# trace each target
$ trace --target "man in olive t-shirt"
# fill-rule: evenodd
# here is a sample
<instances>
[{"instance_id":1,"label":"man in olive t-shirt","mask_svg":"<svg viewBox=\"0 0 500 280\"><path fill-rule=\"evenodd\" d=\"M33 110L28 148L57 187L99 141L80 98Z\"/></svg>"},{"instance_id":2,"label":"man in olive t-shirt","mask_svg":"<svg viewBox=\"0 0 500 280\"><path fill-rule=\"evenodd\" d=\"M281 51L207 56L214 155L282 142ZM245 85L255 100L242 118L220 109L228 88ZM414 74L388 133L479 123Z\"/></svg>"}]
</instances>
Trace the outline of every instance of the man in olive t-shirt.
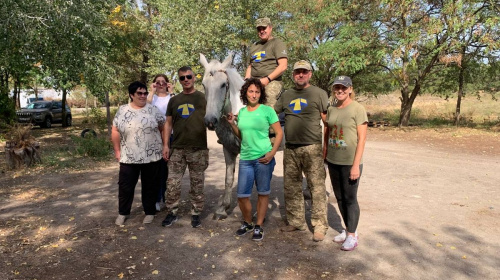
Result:
<instances>
[{"instance_id":1,"label":"man in olive t-shirt","mask_svg":"<svg viewBox=\"0 0 500 280\"><path fill-rule=\"evenodd\" d=\"M181 93L171 98L168 105L166 114L167 118L164 131L163 158L168 161L169 175L167 186L166 203L168 213L166 217L162 222L162 226L169 226L177 221L177 213L181 195L181 181L185 171L188 166L191 184L190 199L192 206L192 218L191 225L195 228L201 226L200 214L203 209L204 203L204 172L208 166L207 134L204 119L206 108L206 102L205 95L194 88L195 77L193 72L190 67L184 66L178 70L179 80L184 90ZM172 152L170 154L169 143L169 139L173 128Z\"/></svg>"},{"instance_id":2,"label":"man in olive t-shirt","mask_svg":"<svg viewBox=\"0 0 500 280\"><path fill-rule=\"evenodd\" d=\"M260 40L250 46L250 63L246 70L245 79L251 78L251 77L260 79L260 81L265 87L267 98L265 105L273 107L277 99L283 88L282 75L286 70L288 61L287 54L287 49L285 43L279 39L272 36L272 25L269 18L261 18L256 20L256 28ZM272 128L270 128L271 141L274 142L274 132Z\"/></svg>"},{"instance_id":3,"label":"man in olive t-shirt","mask_svg":"<svg viewBox=\"0 0 500 280\"><path fill-rule=\"evenodd\" d=\"M285 137L286 141L284 153L284 192L286 213L288 225L280 230L287 232L306 229L304 202L302 188L303 172L306 177L308 187L311 193L311 223L314 229L313 241L323 241L328 227L326 208L326 194L325 181L326 175L322 153L322 131L320 122L325 121L328 102L328 97L325 91L309 84L312 73L312 68L309 62L302 60L294 64L293 72L294 88L285 91L277 101L274 107L277 113L285 112Z\"/></svg>"}]
</instances>

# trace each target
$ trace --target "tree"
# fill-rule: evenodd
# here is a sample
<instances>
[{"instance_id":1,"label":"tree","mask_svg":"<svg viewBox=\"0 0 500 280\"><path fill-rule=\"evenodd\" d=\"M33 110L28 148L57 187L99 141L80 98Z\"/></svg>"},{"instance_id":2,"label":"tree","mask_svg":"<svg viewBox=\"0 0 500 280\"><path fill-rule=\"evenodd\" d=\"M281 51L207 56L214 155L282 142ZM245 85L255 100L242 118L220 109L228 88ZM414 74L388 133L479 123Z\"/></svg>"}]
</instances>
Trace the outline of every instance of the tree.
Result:
<instances>
[{"instance_id":1,"label":"tree","mask_svg":"<svg viewBox=\"0 0 500 280\"><path fill-rule=\"evenodd\" d=\"M387 79L381 79L384 75L373 75L375 68L367 69L370 65L377 64L383 57L384 53L377 49L377 30L372 27L374 15L370 14L379 7L371 1L353 1L347 6L344 1L300 1L284 0L277 4L279 9L284 10L283 14L287 15L284 28L285 39L290 49L289 56L291 64L296 61L302 59L309 60L314 68L312 83L329 92L331 84L337 75L348 75L354 78L357 92L362 91L375 93L387 91L391 87Z\"/></svg>"},{"instance_id":2,"label":"tree","mask_svg":"<svg viewBox=\"0 0 500 280\"><path fill-rule=\"evenodd\" d=\"M199 53L204 53L208 58L223 59L230 52L235 52L234 64L242 73L248 64L247 57L248 47L251 41L257 39L254 25L256 17L267 16L271 17L277 13L273 5L274 1L251 0L247 1L226 0L204 1L197 1L195 5L190 1L178 1L152 0L147 2L151 10L151 19L154 26L153 43L150 54L150 64L149 73L170 73L172 78L178 68L185 65L190 65L196 73L200 73L202 69L198 62ZM254 9L259 6L259 10Z\"/></svg>"},{"instance_id":3,"label":"tree","mask_svg":"<svg viewBox=\"0 0 500 280\"><path fill-rule=\"evenodd\" d=\"M466 84L474 83L478 86L477 80L485 63L489 63L499 57L498 49L500 48L500 32L499 28L500 20L500 16L493 5L492 1L454 1L445 6L443 10L445 24L451 30L450 45L445 54L440 57L440 62L447 66L453 67L455 71L445 71L445 73L451 73L453 81L455 81L451 87L446 87L446 79L441 77L439 84L443 86L439 88L451 89L457 92L457 101L454 119L455 125L459 125L460 121L460 111L462 98L465 93ZM449 13L455 15L462 20L457 21L455 17L448 16ZM491 83L481 85L487 89L491 87Z\"/></svg>"},{"instance_id":4,"label":"tree","mask_svg":"<svg viewBox=\"0 0 500 280\"><path fill-rule=\"evenodd\" d=\"M19 106L19 94L22 87L22 83L27 80L37 61L37 53L36 42L40 35L40 31L37 27L45 24L45 19L39 16L39 11L41 11L46 7L39 1L24 1L4 0L0 5L0 37L3 38L0 42L0 79L0 94L8 95L10 90L9 82L12 81L14 88L13 104Z\"/></svg>"}]
</instances>

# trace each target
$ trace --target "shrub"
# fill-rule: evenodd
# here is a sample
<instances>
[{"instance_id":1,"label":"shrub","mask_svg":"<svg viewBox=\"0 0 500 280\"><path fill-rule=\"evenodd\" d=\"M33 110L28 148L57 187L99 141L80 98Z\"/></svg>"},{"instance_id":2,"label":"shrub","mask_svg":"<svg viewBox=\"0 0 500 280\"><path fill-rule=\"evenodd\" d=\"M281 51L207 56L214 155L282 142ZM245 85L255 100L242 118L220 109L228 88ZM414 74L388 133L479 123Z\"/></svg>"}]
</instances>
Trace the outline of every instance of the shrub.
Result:
<instances>
[{"instance_id":1,"label":"shrub","mask_svg":"<svg viewBox=\"0 0 500 280\"><path fill-rule=\"evenodd\" d=\"M91 124L96 126L100 129L104 129L106 127L107 123L106 117L105 113L99 108L97 107L93 107L89 109L85 111L84 110L85 117L82 123L87 124Z\"/></svg>"},{"instance_id":2,"label":"shrub","mask_svg":"<svg viewBox=\"0 0 500 280\"><path fill-rule=\"evenodd\" d=\"M74 146L76 154L83 156L86 156L94 158L103 160L107 159L111 154L111 144L108 139L100 137L86 137L84 138L76 136L70 136L75 144Z\"/></svg>"}]
</instances>

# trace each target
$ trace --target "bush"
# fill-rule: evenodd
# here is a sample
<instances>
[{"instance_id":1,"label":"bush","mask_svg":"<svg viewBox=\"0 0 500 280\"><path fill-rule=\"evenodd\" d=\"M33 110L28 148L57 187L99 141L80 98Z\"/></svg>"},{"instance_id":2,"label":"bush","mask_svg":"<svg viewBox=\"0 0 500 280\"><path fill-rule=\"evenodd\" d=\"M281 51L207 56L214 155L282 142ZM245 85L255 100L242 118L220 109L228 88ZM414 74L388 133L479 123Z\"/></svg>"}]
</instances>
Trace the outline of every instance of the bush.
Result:
<instances>
[{"instance_id":1,"label":"bush","mask_svg":"<svg viewBox=\"0 0 500 280\"><path fill-rule=\"evenodd\" d=\"M75 144L74 146L76 154L83 156L86 156L94 158L103 160L107 159L111 154L111 144L108 139L100 137L91 137L93 136L83 138L76 136L70 136Z\"/></svg>"},{"instance_id":2,"label":"bush","mask_svg":"<svg viewBox=\"0 0 500 280\"><path fill-rule=\"evenodd\" d=\"M82 123L85 124L91 124L97 127L102 130L103 129L107 126L107 122L105 112L103 112L100 108L96 107L93 107L89 109L85 111L84 110L85 117Z\"/></svg>"},{"instance_id":3,"label":"bush","mask_svg":"<svg viewBox=\"0 0 500 280\"><path fill-rule=\"evenodd\" d=\"M8 97L9 96L4 94L0 94L0 128L6 128L7 126L8 125L13 123L16 118L16 114L14 102Z\"/></svg>"}]
</instances>

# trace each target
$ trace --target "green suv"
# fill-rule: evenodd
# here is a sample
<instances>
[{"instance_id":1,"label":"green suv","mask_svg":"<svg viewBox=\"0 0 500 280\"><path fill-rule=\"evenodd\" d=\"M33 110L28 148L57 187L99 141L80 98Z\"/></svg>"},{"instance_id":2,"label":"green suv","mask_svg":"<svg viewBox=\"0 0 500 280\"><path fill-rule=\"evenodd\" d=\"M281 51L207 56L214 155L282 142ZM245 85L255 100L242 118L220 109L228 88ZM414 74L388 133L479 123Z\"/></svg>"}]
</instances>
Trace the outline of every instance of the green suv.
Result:
<instances>
[{"instance_id":1,"label":"green suv","mask_svg":"<svg viewBox=\"0 0 500 280\"><path fill-rule=\"evenodd\" d=\"M21 109L16 112L18 121L20 123L32 123L36 125L40 125L41 127L50 128L53 123L62 123L63 118L62 103L61 101L38 101L30 103L26 108ZM72 117L70 108L66 104L66 115L67 125L71 127Z\"/></svg>"}]
</instances>

